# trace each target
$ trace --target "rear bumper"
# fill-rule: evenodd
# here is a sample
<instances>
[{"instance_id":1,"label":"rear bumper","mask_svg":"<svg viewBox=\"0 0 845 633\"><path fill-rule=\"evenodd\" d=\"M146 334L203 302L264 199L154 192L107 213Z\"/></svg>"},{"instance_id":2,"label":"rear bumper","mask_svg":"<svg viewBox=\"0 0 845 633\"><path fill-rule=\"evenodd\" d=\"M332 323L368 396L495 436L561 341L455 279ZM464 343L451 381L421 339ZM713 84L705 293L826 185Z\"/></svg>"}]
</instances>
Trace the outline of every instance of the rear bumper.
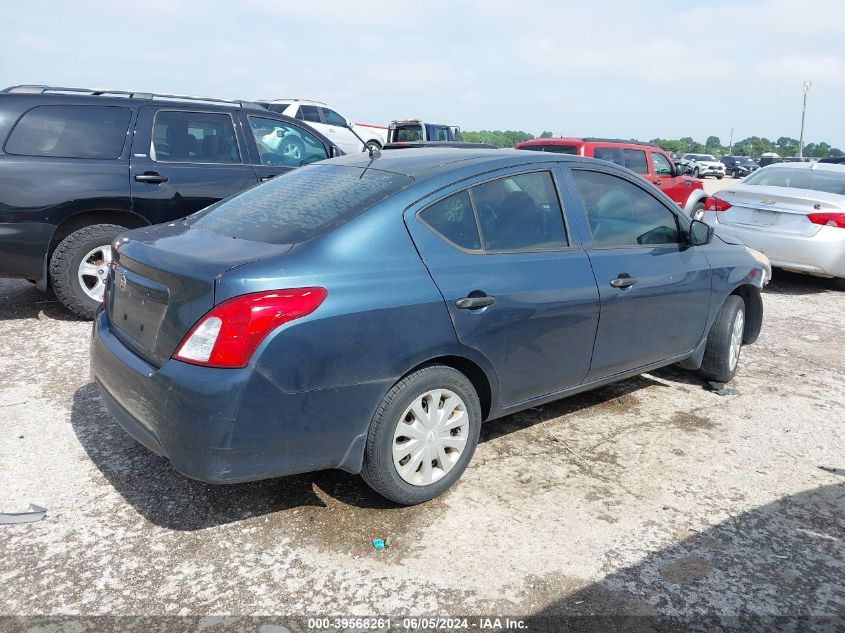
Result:
<instances>
[{"instance_id":1,"label":"rear bumper","mask_svg":"<svg viewBox=\"0 0 845 633\"><path fill-rule=\"evenodd\" d=\"M159 368L149 365L126 347L112 334L108 317L102 310L95 319L91 343L91 372L106 406L116 422L131 436L150 450L168 458L176 470L190 478L212 483L231 483L275 477L328 468L340 468L354 473L360 470L366 430L374 410L388 386L376 383L297 393L283 393L250 367L235 370L199 367L171 360Z\"/></svg>"},{"instance_id":2,"label":"rear bumper","mask_svg":"<svg viewBox=\"0 0 845 633\"><path fill-rule=\"evenodd\" d=\"M55 227L51 224L40 222L15 222L13 223L0 223L0 277L6 277L32 279L41 279L44 274L44 262Z\"/></svg>"},{"instance_id":3,"label":"rear bumper","mask_svg":"<svg viewBox=\"0 0 845 633\"><path fill-rule=\"evenodd\" d=\"M766 254L772 266L822 276L845 277L845 229L823 226L815 235L807 237L802 236L779 234L741 225L723 224L718 221L718 212L705 212L704 221L714 226L718 233L731 236L741 241L750 247Z\"/></svg>"}]
</instances>

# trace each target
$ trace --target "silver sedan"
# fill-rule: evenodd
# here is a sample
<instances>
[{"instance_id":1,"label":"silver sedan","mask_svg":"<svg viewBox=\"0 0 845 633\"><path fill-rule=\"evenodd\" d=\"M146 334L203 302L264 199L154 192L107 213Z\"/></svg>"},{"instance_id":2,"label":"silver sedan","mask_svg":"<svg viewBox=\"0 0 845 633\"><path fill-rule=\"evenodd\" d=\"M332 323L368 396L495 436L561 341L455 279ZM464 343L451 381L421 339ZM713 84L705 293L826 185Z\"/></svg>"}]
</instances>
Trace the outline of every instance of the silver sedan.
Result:
<instances>
[{"instance_id":1,"label":"silver sedan","mask_svg":"<svg viewBox=\"0 0 845 633\"><path fill-rule=\"evenodd\" d=\"M717 234L734 237L750 247L766 254L774 267L820 276L845 278L845 165L816 163L781 163L768 166L748 176L741 182L710 197L706 202L703 220L715 227Z\"/></svg>"}]
</instances>

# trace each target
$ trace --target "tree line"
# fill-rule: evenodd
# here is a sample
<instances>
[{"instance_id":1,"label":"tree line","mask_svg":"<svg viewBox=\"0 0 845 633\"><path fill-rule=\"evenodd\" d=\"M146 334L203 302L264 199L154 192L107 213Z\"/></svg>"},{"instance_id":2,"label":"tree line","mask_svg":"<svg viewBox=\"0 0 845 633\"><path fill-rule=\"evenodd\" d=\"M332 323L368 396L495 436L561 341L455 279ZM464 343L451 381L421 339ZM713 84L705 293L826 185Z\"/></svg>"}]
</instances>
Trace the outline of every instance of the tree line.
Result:
<instances>
[{"instance_id":1,"label":"tree line","mask_svg":"<svg viewBox=\"0 0 845 633\"><path fill-rule=\"evenodd\" d=\"M762 137L754 136L740 140L730 145L723 145L720 138L716 136L709 136L703 144L690 137L675 139L653 138L649 142L662 148L668 152L681 154L686 153L703 153L725 155L751 156L758 157L763 153L774 152L782 156L797 156L799 140L789 137L781 137L774 141ZM502 148L511 147L520 142L536 138L533 134L522 131L480 130L482 131L462 131L460 135L462 141L492 144ZM803 152L803 156L818 158L830 156L844 156L845 152L825 142L805 143ZM554 134L549 131L542 131L540 138L551 138Z\"/></svg>"}]
</instances>

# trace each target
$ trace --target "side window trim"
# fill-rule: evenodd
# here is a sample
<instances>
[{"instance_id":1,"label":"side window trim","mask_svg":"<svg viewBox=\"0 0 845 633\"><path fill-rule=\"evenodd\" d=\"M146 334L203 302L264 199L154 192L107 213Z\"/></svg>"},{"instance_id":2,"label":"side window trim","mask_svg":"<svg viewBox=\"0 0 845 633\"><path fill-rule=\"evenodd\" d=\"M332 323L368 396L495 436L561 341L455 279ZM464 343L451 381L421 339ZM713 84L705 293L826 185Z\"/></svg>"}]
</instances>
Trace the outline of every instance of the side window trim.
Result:
<instances>
[{"instance_id":1,"label":"side window trim","mask_svg":"<svg viewBox=\"0 0 845 633\"><path fill-rule=\"evenodd\" d=\"M518 168L501 174L501 169L471 177L470 184L466 184L454 189L450 187L442 189L445 193L411 213L414 217L437 237L453 247L467 254L476 255L491 255L529 253L540 253L564 251L582 249L582 245L573 243L566 211L564 190L559 183L557 169L560 163L550 162L522 172ZM505 178L543 172L548 173L552 180L557 197L567 245L554 247L499 250L487 250L476 207L475 198L472 189L477 186ZM426 209L446 199L467 190L471 204L481 247L480 249L468 249L456 244L444 236L428 224L421 216ZM406 211L410 210L423 200L434 194L429 194L407 206ZM474 180L492 173L498 174L479 180Z\"/></svg>"},{"instance_id":2,"label":"side window trim","mask_svg":"<svg viewBox=\"0 0 845 633\"><path fill-rule=\"evenodd\" d=\"M572 197L580 210L586 226L586 233L589 243L584 244L584 248L596 250L625 249L652 249L658 247L672 247L683 248L683 244L679 242L660 244L640 244L605 246L593 244L593 239L585 209L580 197L574 177L574 172L587 172L598 173L619 178L636 187L649 196L670 213L673 217L680 237L689 230L689 226L681 221L681 214L673 208L667 205L649 191L639 182L622 174L615 173L609 170L605 170L591 166L581 166L569 165L570 175L574 195Z\"/></svg>"},{"instance_id":3,"label":"side window trim","mask_svg":"<svg viewBox=\"0 0 845 633\"><path fill-rule=\"evenodd\" d=\"M231 112L225 112L202 110L184 109L168 107L164 107L156 110L153 115L150 130L150 138L149 157L151 161L164 164L181 164L204 165L230 166L239 165L252 166L245 159L243 148L237 132L237 122L233 117ZM157 115L162 112L174 112L196 114L208 114L228 116L232 126L233 136L238 150L239 158L239 162L222 163L218 162L209 163L197 161L178 161L159 160L156 155L155 150L155 126Z\"/></svg>"}]
</instances>

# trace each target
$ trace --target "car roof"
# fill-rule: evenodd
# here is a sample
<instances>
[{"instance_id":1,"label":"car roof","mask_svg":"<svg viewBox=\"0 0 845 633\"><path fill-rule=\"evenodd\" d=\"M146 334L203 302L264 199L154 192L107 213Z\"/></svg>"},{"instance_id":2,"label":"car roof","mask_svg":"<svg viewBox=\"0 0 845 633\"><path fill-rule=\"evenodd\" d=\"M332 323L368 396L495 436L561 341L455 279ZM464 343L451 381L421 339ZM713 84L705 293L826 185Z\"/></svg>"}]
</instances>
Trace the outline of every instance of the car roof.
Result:
<instances>
[{"instance_id":1,"label":"car roof","mask_svg":"<svg viewBox=\"0 0 845 633\"><path fill-rule=\"evenodd\" d=\"M522 151L513 149L502 149L442 148L424 147L426 148L411 148L381 151L379 157L370 160L368 153L364 152L348 155L328 161L328 163L376 169L404 175L419 180L425 180L457 166L484 165L490 169L525 164L564 162L584 162L617 165L594 159L561 154Z\"/></svg>"}]
</instances>

